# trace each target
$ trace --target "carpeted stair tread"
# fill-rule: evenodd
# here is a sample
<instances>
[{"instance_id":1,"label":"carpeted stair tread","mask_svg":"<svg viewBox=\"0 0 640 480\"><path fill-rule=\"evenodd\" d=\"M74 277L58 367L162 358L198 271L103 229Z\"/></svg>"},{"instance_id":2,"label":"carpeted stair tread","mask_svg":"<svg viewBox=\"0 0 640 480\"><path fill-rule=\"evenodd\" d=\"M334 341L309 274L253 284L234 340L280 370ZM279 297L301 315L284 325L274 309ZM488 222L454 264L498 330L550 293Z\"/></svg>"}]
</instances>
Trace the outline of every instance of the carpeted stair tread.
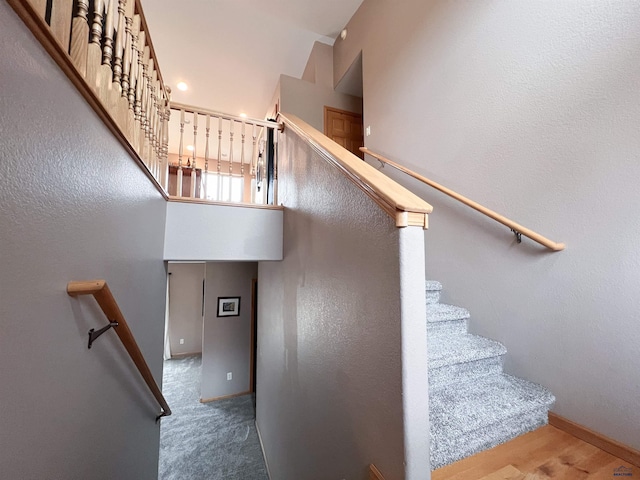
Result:
<instances>
[{"instance_id":1,"label":"carpeted stair tread","mask_svg":"<svg viewBox=\"0 0 640 480\"><path fill-rule=\"evenodd\" d=\"M433 280L427 280L425 283L425 290L429 292L432 291L440 291L442 290L442 286L440 282Z\"/></svg>"},{"instance_id":2,"label":"carpeted stair tread","mask_svg":"<svg viewBox=\"0 0 640 480\"><path fill-rule=\"evenodd\" d=\"M438 303L426 304L427 320L430 323L442 322L458 320L465 320L471 317L469 311L464 308L452 305Z\"/></svg>"},{"instance_id":3,"label":"carpeted stair tread","mask_svg":"<svg viewBox=\"0 0 640 480\"><path fill-rule=\"evenodd\" d=\"M435 335L429 339L428 350L429 364L429 368L433 369L449 365L471 362L478 360L505 355L508 351L501 343L487 338L467 333L460 335Z\"/></svg>"},{"instance_id":4,"label":"carpeted stair tread","mask_svg":"<svg viewBox=\"0 0 640 480\"><path fill-rule=\"evenodd\" d=\"M442 285L437 281L429 280L431 281L426 281L425 286L425 298L427 304L435 304L439 302L440 298L440 294L442 289Z\"/></svg>"},{"instance_id":5,"label":"carpeted stair tread","mask_svg":"<svg viewBox=\"0 0 640 480\"><path fill-rule=\"evenodd\" d=\"M548 423L548 408L545 406L522 414L503 419L499 422L486 425L472 432L456 437L450 437L443 441L431 441L431 468L436 469L507 442L519 436L537 429Z\"/></svg>"},{"instance_id":6,"label":"carpeted stair tread","mask_svg":"<svg viewBox=\"0 0 640 480\"><path fill-rule=\"evenodd\" d=\"M510 375L503 374L477 378L467 383L448 385L432 389L430 393L430 416L432 436L439 443L447 439L466 435L471 440L473 432L508 418L551 407L555 400L554 396L547 390L541 386Z\"/></svg>"},{"instance_id":7,"label":"carpeted stair tread","mask_svg":"<svg viewBox=\"0 0 640 480\"><path fill-rule=\"evenodd\" d=\"M541 386L509 375L502 374L476 378L471 381L430 389L431 461L431 468L436 469L493 447L546 424L548 420L548 412L555 400L552 394Z\"/></svg>"}]
</instances>

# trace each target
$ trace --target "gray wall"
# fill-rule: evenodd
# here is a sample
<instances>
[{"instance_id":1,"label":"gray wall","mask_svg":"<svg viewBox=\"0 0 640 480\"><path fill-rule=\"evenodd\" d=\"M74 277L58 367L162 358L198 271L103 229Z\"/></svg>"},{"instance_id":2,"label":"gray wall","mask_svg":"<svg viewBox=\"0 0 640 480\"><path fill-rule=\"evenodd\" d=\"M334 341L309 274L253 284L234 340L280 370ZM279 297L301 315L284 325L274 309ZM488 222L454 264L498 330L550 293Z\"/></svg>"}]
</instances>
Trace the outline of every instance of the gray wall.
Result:
<instances>
[{"instance_id":1,"label":"gray wall","mask_svg":"<svg viewBox=\"0 0 640 480\"><path fill-rule=\"evenodd\" d=\"M428 478L428 434L426 374L426 330L424 296L423 237L420 229L395 229L393 221L362 192L292 132L287 128L279 143L279 197L285 206L285 252L283 262L259 262L257 400L257 424L264 447L271 478L283 480L365 479L368 464L375 463L389 480ZM414 363L402 361L412 351ZM413 285L401 293L401 284ZM408 397L403 398L403 377ZM401 347L403 339L407 341L404 354ZM407 472L421 472L405 476L405 462ZM416 259L411 267L408 258Z\"/></svg>"},{"instance_id":2,"label":"gray wall","mask_svg":"<svg viewBox=\"0 0 640 480\"><path fill-rule=\"evenodd\" d=\"M168 268L169 276L169 317L168 332L172 357L176 355L196 353L202 352L203 325L202 307L203 303L203 282L205 278L205 263L169 263ZM180 344L181 338L185 343Z\"/></svg>"},{"instance_id":3,"label":"gray wall","mask_svg":"<svg viewBox=\"0 0 640 480\"><path fill-rule=\"evenodd\" d=\"M251 299L252 279L257 278L257 262L208 262L206 269L206 300L203 341L201 393L201 399L205 400L247 392L251 389L250 381L251 335ZM240 316L217 317L218 297L235 297L240 296ZM227 372L232 372L232 380L227 380Z\"/></svg>"},{"instance_id":4,"label":"gray wall","mask_svg":"<svg viewBox=\"0 0 640 480\"><path fill-rule=\"evenodd\" d=\"M92 297L73 299L66 294L67 281L106 278L157 381L161 381L166 272L161 258L166 205L163 198L5 2L0 2L0 157L0 365L0 470L3 479L157 479L159 425L154 422L159 409L113 331L105 334L88 351L87 331L108 323Z\"/></svg>"},{"instance_id":5,"label":"gray wall","mask_svg":"<svg viewBox=\"0 0 640 480\"><path fill-rule=\"evenodd\" d=\"M301 79L308 82L328 87L333 89L333 46L316 41L314 44Z\"/></svg>"},{"instance_id":6,"label":"gray wall","mask_svg":"<svg viewBox=\"0 0 640 480\"><path fill-rule=\"evenodd\" d=\"M557 397L556 413L640 449L640 357L637 352L640 336L638 285L640 281L640 220L638 216L640 165L640 62L640 3L632 0L604 0L596 2L514 2L507 0L485 2L409 0L400 4L366 0L348 25L349 37L335 42L334 80L339 79L359 52L363 51L365 123L373 128L366 145L568 246L564 253L549 253L526 239L518 246L507 229L433 191L402 180L435 207L426 236L428 276L444 282L444 300L468 307L472 314L471 329L502 341L508 348L506 370L549 387Z\"/></svg>"},{"instance_id":7,"label":"gray wall","mask_svg":"<svg viewBox=\"0 0 640 480\"><path fill-rule=\"evenodd\" d=\"M357 97L336 92L330 87L301 80L285 75L280 75L280 111L291 113L299 117L320 131L324 132L324 105L360 114L362 113L362 99Z\"/></svg>"}]
</instances>

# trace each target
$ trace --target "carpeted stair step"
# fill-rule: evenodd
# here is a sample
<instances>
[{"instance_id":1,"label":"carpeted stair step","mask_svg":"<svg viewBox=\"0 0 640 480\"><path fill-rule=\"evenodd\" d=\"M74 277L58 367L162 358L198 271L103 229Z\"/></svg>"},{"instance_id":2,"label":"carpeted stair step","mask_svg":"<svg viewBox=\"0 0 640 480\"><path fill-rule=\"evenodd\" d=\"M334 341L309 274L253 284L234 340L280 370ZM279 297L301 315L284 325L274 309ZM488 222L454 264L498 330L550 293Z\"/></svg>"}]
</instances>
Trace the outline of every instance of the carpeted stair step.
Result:
<instances>
[{"instance_id":1,"label":"carpeted stair step","mask_svg":"<svg viewBox=\"0 0 640 480\"><path fill-rule=\"evenodd\" d=\"M465 334L467 331L467 321L470 316L469 311L461 307L439 303L426 304L427 322L427 332L430 338L433 335L446 335Z\"/></svg>"},{"instance_id":2,"label":"carpeted stair step","mask_svg":"<svg viewBox=\"0 0 640 480\"><path fill-rule=\"evenodd\" d=\"M430 390L431 456L431 468L435 469L492 447L546 424L548 411L556 399L551 393L539 385L511 376L503 374L480 377L469 382L441 386Z\"/></svg>"},{"instance_id":3,"label":"carpeted stair step","mask_svg":"<svg viewBox=\"0 0 640 480\"><path fill-rule=\"evenodd\" d=\"M440 298L440 294L442 289L442 285L438 281L430 280L426 282L425 286L426 296L426 303L431 304L438 303Z\"/></svg>"},{"instance_id":4,"label":"carpeted stair step","mask_svg":"<svg viewBox=\"0 0 640 480\"><path fill-rule=\"evenodd\" d=\"M429 368L429 387L435 387L455 383L470 381L475 378L490 375L498 375L502 373L503 362L502 357L507 353L507 349L499 342L479 336L466 333L464 334L440 334L430 336L428 346Z\"/></svg>"}]
</instances>

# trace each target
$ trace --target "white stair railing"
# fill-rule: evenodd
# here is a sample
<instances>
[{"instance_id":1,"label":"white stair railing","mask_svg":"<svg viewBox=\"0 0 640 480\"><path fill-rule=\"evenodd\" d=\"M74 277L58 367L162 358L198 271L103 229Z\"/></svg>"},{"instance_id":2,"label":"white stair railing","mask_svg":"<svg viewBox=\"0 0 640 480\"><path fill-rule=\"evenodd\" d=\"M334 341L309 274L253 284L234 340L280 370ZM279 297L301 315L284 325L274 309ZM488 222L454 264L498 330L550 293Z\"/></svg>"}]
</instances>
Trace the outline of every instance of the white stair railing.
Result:
<instances>
[{"instance_id":1,"label":"white stair railing","mask_svg":"<svg viewBox=\"0 0 640 480\"><path fill-rule=\"evenodd\" d=\"M170 108L179 119L179 135L177 152L168 154L169 176L168 188L170 196L228 203L251 203L268 204L264 186L260 180L267 177L265 170L267 164L264 160L268 130L281 130L282 126L277 122L254 119L226 114L201 108L172 102ZM184 129L189 123L193 130L193 144L185 145L186 136L191 134ZM210 133L212 123L217 126L217 145L213 144ZM198 126L203 120L204 116L205 136L198 136ZM215 171L210 171L211 161L215 162ZM204 158L198 157L196 153L204 151ZM248 145L247 134L251 135L252 143ZM211 155L212 151L218 151L214 159ZM197 168L201 161L204 168ZM189 178L184 186L185 177Z\"/></svg>"}]
</instances>

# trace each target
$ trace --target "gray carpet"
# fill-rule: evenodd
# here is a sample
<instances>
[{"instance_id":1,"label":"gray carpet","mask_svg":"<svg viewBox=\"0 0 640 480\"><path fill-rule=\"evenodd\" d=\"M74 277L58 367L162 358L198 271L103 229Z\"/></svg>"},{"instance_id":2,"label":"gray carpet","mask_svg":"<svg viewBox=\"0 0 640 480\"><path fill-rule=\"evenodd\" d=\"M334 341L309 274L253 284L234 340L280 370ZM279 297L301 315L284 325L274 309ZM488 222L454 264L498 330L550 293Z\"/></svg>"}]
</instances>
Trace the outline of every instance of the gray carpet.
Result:
<instances>
[{"instance_id":1,"label":"gray carpet","mask_svg":"<svg viewBox=\"0 0 640 480\"><path fill-rule=\"evenodd\" d=\"M159 480L268 480L265 465L255 427L252 396L248 395L204 404L199 403L201 359L200 355L165 361L163 380L163 392L172 411L172 415L161 420Z\"/></svg>"},{"instance_id":2,"label":"gray carpet","mask_svg":"<svg viewBox=\"0 0 640 480\"><path fill-rule=\"evenodd\" d=\"M426 283L427 325L429 356L430 421L431 431L431 467L435 469L492 447L546 424L548 411L555 400L552 394L541 386L503 373L503 358L507 349L499 343L489 339L467 333L467 326L470 316L466 309L439 303L441 285L433 280Z\"/></svg>"}]
</instances>

